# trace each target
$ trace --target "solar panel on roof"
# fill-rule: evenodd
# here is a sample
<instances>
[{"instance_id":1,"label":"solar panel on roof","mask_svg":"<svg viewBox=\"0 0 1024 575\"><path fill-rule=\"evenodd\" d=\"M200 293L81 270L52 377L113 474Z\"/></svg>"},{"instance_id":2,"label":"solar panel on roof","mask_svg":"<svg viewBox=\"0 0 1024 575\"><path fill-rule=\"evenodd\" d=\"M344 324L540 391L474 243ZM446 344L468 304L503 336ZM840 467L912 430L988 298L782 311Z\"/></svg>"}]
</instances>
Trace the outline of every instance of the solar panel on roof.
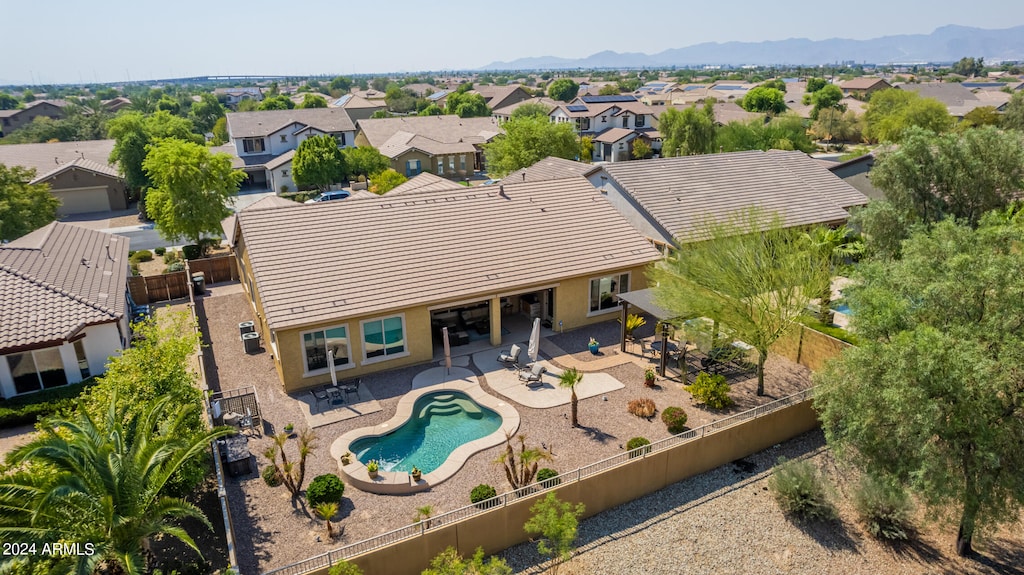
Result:
<instances>
[{"instance_id":1,"label":"solar panel on roof","mask_svg":"<svg viewBox=\"0 0 1024 575\"><path fill-rule=\"evenodd\" d=\"M571 112L584 112L588 111L587 106L578 104L573 105L569 105L565 108Z\"/></svg>"},{"instance_id":2,"label":"solar panel on roof","mask_svg":"<svg viewBox=\"0 0 1024 575\"><path fill-rule=\"evenodd\" d=\"M631 95L608 95L600 96L602 95L594 96L588 95L581 98L585 103L601 103L624 102L628 102L637 101L635 97Z\"/></svg>"},{"instance_id":3,"label":"solar panel on roof","mask_svg":"<svg viewBox=\"0 0 1024 575\"><path fill-rule=\"evenodd\" d=\"M718 85L714 86L714 90L744 90L748 89L744 86L734 85Z\"/></svg>"}]
</instances>

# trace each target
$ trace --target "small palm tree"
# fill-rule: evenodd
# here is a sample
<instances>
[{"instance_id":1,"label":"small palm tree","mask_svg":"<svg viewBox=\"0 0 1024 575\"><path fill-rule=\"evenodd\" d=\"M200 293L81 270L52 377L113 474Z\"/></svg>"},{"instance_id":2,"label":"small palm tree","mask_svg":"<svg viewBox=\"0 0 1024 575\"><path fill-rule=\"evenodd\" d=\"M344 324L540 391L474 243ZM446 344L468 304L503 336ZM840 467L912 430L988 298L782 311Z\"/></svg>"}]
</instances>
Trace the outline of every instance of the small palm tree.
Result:
<instances>
[{"instance_id":1,"label":"small palm tree","mask_svg":"<svg viewBox=\"0 0 1024 575\"><path fill-rule=\"evenodd\" d=\"M834 229L823 226L818 226L803 234L802 239L811 250L817 252L829 266L830 270L828 285L822 286L819 296L819 321L827 324L830 307L832 291L831 286L831 278L840 262L846 258L860 256L864 251L864 243L859 240L851 239L852 231L844 225Z\"/></svg>"},{"instance_id":2,"label":"small palm tree","mask_svg":"<svg viewBox=\"0 0 1024 575\"><path fill-rule=\"evenodd\" d=\"M328 539L333 539L334 533L331 519L338 513L339 507L339 503L335 502L323 502L316 505L314 508L315 513L326 522L327 533Z\"/></svg>"},{"instance_id":3,"label":"small palm tree","mask_svg":"<svg viewBox=\"0 0 1024 575\"><path fill-rule=\"evenodd\" d=\"M578 418L578 398L574 387L581 382L583 378L583 374L576 367L569 367L563 371L559 378L559 386L571 389L571 422L573 427L579 427Z\"/></svg>"},{"instance_id":4,"label":"small palm tree","mask_svg":"<svg viewBox=\"0 0 1024 575\"><path fill-rule=\"evenodd\" d=\"M198 436L185 423L197 406L190 404L177 405L170 395L159 398L142 414L130 415L127 407L118 408L115 394L103 419L94 420L81 405L72 418L51 418L45 421L40 437L10 453L9 463L19 471L0 477L0 538L40 544L59 540L93 542L92 554L69 558L61 571L84 575L100 571L114 575L147 573L144 550L151 538L161 533L177 538L199 553L193 539L171 519L195 518L212 530L208 518L195 506L183 500L160 495L169 479L182 465L209 448L210 441L234 432L223 427Z\"/></svg>"},{"instance_id":5,"label":"small palm tree","mask_svg":"<svg viewBox=\"0 0 1024 575\"><path fill-rule=\"evenodd\" d=\"M430 522L429 520L433 512L433 505L425 505L416 509L416 514L414 517L415 522L426 521L426 528L430 528Z\"/></svg>"}]
</instances>

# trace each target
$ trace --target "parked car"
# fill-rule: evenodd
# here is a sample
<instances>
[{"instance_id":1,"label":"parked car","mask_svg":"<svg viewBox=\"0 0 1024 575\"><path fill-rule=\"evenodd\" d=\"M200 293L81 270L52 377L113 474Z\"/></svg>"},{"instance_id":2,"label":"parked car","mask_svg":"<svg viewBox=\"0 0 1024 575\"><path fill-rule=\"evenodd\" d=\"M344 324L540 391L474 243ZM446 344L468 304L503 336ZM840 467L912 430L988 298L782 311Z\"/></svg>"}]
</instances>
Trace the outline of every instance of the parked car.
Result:
<instances>
[{"instance_id":1,"label":"parked car","mask_svg":"<svg viewBox=\"0 0 1024 575\"><path fill-rule=\"evenodd\" d=\"M348 198L351 195L349 191L341 190L331 191L320 193L315 197L304 202L304 203L308 204L336 200L340 200Z\"/></svg>"}]
</instances>

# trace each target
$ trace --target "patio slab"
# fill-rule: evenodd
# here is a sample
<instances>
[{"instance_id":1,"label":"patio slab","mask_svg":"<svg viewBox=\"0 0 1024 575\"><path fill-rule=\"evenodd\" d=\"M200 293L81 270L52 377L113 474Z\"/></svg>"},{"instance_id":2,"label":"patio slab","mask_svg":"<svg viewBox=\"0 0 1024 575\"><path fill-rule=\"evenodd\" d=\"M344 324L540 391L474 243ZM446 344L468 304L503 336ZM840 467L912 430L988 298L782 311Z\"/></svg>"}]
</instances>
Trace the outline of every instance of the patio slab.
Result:
<instances>
[{"instance_id":1,"label":"patio slab","mask_svg":"<svg viewBox=\"0 0 1024 575\"><path fill-rule=\"evenodd\" d=\"M348 393L344 403L335 405L326 400L319 403L321 411L317 411L315 407L317 402L310 391L305 391L289 395L295 401L310 428L320 427L364 415L381 411L382 407L365 386L359 386L357 391L358 399L353 402L348 402Z\"/></svg>"},{"instance_id":2,"label":"patio slab","mask_svg":"<svg viewBox=\"0 0 1024 575\"><path fill-rule=\"evenodd\" d=\"M542 409L566 405L571 402L571 391L559 386L558 379L563 371L546 360L538 360L547 369L541 378L542 385L532 387L528 387L519 379L517 370L507 367L497 361L497 351L493 349L473 354L473 362L483 372L489 386L497 393L526 407ZM601 395L624 388L624 384L607 373L590 372L584 374L584 378L576 387L576 393L579 400ZM527 343L519 343L525 352ZM522 359L527 360L525 354Z\"/></svg>"}]
</instances>

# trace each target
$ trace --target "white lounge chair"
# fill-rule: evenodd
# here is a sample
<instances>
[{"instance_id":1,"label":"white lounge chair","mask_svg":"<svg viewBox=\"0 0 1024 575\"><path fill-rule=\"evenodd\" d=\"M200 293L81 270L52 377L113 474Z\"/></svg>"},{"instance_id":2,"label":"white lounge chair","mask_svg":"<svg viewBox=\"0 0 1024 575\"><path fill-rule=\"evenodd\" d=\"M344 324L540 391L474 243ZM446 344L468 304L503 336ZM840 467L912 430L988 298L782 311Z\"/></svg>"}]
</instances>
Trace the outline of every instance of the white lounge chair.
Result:
<instances>
[{"instance_id":1,"label":"white lounge chair","mask_svg":"<svg viewBox=\"0 0 1024 575\"><path fill-rule=\"evenodd\" d=\"M529 371L523 370L518 373L518 378L529 386L542 384L541 378L546 369L543 365L538 362L533 364L532 368Z\"/></svg>"},{"instance_id":2,"label":"white lounge chair","mask_svg":"<svg viewBox=\"0 0 1024 575\"><path fill-rule=\"evenodd\" d=\"M510 364L514 365L517 364L519 356L521 352L521 348L518 344L513 344L510 349L509 353L501 353L498 357L499 362L507 365Z\"/></svg>"}]
</instances>

